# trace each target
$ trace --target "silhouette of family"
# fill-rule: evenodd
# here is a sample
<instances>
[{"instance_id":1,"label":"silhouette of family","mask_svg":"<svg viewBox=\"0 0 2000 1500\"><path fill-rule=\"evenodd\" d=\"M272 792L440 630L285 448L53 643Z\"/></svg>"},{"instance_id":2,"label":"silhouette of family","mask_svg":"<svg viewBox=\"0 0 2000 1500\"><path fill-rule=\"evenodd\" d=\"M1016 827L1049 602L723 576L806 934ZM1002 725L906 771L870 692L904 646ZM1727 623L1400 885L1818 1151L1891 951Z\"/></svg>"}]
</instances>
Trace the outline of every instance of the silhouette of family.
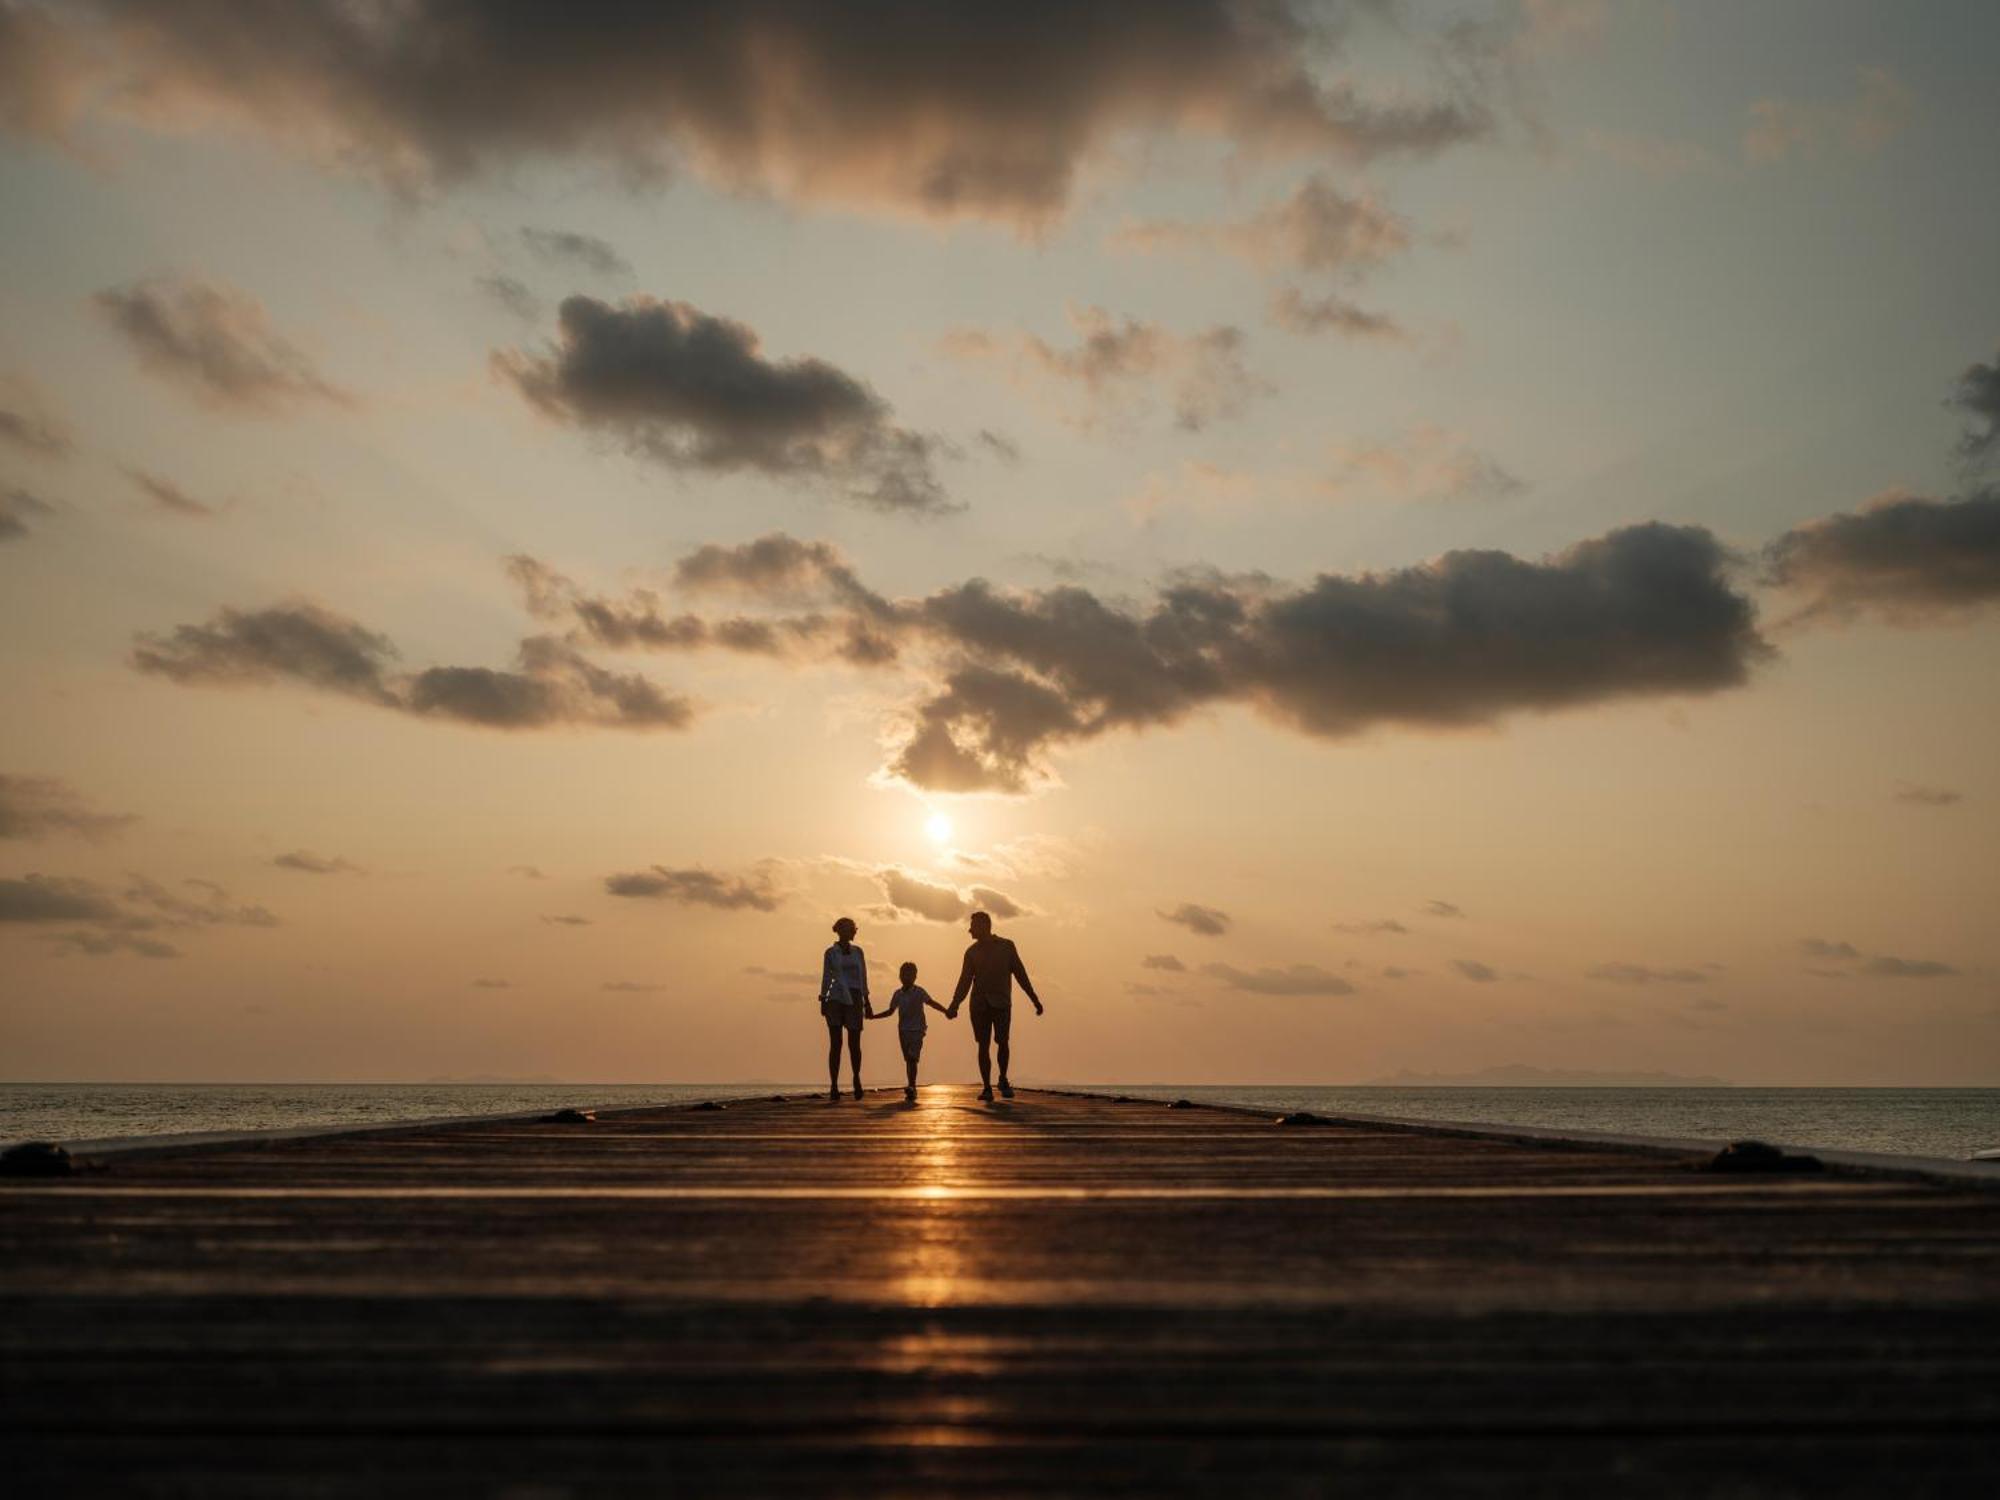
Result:
<instances>
[{"instance_id":1,"label":"silhouette of family","mask_svg":"<svg viewBox=\"0 0 2000 1500\"><path fill-rule=\"evenodd\" d=\"M918 965L905 961L899 968L900 986L880 1011L871 1006L865 955L855 941L859 929L851 917L842 916L832 925L837 941L825 950L820 989L820 1009L828 1034L829 1099L840 1100L840 1066L843 1036L851 1065L853 1096L860 1099L863 1020L895 1017L907 1074L905 1100L916 1102L919 1064L928 1027L927 1009L954 1020L968 999L982 1082L981 1101L994 1100L993 1051L997 1045L999 1094L1010 1099L1014 1092L1008 1078L1013 984L1017 980L1039 1016L1045 1011L1013 942L994 933L990 915L980 910L971 914L967 927L971 937L949 1007L939 1002L917 983Z\"/></svg>"}]
</instances>

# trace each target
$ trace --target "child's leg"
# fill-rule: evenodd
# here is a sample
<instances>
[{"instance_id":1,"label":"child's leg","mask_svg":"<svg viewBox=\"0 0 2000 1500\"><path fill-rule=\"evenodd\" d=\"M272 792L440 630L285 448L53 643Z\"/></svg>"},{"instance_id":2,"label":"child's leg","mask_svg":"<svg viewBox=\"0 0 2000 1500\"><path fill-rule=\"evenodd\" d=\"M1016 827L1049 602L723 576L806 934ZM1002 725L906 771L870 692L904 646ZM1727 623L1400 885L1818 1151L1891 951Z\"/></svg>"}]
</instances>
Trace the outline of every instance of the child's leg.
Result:
<instances>
[{"instance_id":1,"label":"child's leg","mask_svg":"<svg viewBox=\"0 0 2000 1500\"><path fill-rule=\"evenodd\" d=\"M917 1086L920 1052L920 1044L916 1047L906 1047L907 1088L914 1090Z\"/></svg>"}]
</instances>

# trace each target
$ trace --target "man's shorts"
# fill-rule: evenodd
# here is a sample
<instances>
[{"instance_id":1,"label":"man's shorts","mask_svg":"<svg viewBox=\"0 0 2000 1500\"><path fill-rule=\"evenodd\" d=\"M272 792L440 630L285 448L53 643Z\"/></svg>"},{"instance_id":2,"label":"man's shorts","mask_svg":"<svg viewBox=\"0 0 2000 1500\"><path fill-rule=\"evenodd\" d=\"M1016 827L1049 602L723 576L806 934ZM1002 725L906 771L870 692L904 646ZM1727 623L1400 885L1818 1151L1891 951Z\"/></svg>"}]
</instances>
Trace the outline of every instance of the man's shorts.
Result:
<instances>
[{"instance_id":1,"label":"man's shorts","mask_svg":"<svg viewBox=\"0 0 2000 1500\"><path fill-rule=\"evenodd\" d=\"M921 1030L903 1030L899 1032L902 1054L907 1061L919 1061L926 1033Z\"/></svg>"},{"instance_id":2,"label":"man's shorts","mask_svg":"<svg viewBox=\"0 0 2000 1500\"><path fill-rule=\"evenodd\" d=\"M1011 1019L1011 1007L1003 1008L991 1007L975 997L970 1004L971 1022L975 1037L980 1046L985 1047L991 1038L996 1038L1003 1046L1009 1042Z\"/></svg>"},{"instance_id":3,"label":"man's shorts","mask_svg":"<svg viewBox=\"0 0 2000 1500\"><path fill-rule=\"evenodd\" d=\"M844 1003L832 1000L823 1000L821 1006L821 1014L826 1019L830 1033L844 1027L847 1031L858 1033L863 1029L864 1007L860 1002Z\"/></svg>"}]
</instances>

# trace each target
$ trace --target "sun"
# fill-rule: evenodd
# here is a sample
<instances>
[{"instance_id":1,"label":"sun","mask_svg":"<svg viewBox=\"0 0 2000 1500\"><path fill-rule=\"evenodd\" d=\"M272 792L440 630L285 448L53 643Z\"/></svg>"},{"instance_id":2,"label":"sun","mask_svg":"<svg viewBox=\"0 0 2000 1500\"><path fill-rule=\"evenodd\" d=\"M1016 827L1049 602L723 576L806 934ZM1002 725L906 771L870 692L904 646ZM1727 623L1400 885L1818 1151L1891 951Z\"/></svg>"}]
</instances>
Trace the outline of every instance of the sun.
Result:
<instances>
[{"instance_id":1,"label":"sun","mask_svg":"<svg viewBox=\"0 0 2000 1500\"><path fill-rule=\"evenodd\" d=\"M933 843L941 847L947 845L952 837L953 829L950 819L939 811L930 815L925 824L925 832Z\"/></svg>"}]
</instances>

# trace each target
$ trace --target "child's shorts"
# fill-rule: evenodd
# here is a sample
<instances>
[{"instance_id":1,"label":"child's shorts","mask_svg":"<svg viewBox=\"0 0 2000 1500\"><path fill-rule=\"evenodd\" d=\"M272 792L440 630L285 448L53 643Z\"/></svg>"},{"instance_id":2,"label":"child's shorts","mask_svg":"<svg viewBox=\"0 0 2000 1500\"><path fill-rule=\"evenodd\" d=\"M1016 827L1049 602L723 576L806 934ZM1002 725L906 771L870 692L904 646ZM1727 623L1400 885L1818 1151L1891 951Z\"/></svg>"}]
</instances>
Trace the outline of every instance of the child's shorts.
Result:
<instances>
[{"instance_id":1,"label":"child's shorts","mask_svg":"<svg viewBox=\"0 0 2000 1500\"><path fill-rule=\"evenodd\" d=\"M922 1031L905 1030L900 1032L900 1039L903 1056L910 1061L917 1061L920 1057L926 1033Z\"/></svg>"}]
</instances>

